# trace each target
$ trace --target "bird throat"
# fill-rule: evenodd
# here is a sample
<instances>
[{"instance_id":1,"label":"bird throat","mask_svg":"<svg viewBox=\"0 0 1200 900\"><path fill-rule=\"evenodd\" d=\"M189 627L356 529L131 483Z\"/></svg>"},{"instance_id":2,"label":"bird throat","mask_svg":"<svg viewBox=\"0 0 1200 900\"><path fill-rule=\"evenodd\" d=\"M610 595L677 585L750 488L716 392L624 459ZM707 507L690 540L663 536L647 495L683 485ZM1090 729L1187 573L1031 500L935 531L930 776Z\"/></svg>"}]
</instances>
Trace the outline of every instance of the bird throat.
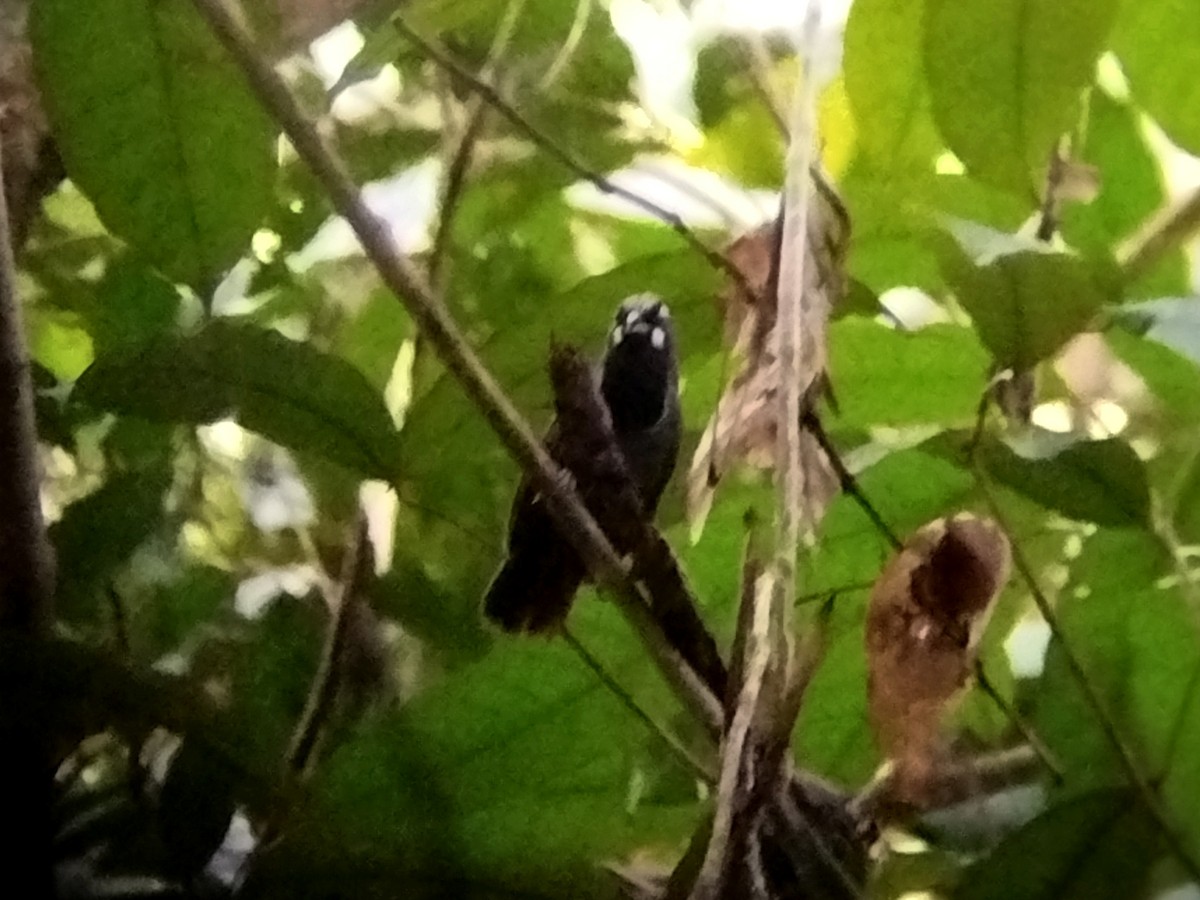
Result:
<instances>
[{"instance_id":1,"label":"bird throat","mask_svg":"<svg viewBox=\"0 0 1200 900\"><path fill-rule=\"evenodd\" d=\"M671 380L669 353L653 347L646 341L628 338L609 351L604 360L601 391L612 416L614 429L619 433L629 433L651 427L661 419Z\"/></svg>"}]
</instances>

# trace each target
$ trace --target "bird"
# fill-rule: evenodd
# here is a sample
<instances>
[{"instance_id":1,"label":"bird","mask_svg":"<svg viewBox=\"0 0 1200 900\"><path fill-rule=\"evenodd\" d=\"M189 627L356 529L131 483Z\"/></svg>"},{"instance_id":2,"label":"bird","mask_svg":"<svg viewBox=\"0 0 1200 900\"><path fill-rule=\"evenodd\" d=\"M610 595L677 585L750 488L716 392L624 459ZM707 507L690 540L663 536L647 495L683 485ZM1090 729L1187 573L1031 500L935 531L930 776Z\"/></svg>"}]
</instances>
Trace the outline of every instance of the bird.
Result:
<instances>
[{"instance_id":1,"label":"bird","mask_svg":"<svg viewBox=\"0 0 1200 900\"><path fill-rule=\"evenodd\" d=\"M621 302L610 327L607 348L599 368L600 394L609 411L617 443L647 519L652 517L675 468L682 432L676 339L668 305L654 294L639 294ZM574 596L588 574L583 560L558 530L542 496L527 476L518 487L510 515L506 557L489 586L483 603L486 617L506 632L555 633L567 617ZM545 443L554 456L555 443L563 437L555 421L546 433Z\"/></svg>"}]
</instances>

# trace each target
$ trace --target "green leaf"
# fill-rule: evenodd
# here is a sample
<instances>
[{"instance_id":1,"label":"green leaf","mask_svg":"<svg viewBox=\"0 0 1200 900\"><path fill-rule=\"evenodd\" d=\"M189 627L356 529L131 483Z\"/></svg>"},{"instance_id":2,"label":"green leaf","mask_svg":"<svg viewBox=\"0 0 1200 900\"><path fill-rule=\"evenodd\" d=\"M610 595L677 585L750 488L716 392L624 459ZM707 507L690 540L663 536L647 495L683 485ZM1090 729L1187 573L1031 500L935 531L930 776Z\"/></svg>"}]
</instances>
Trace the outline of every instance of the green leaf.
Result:
<instances>
[{"instance_id":1,"label":"green leaf","mask_svg":"<svg viewBox=\"0 0 1200 900\"><path fill-rule=\"evenodd\" d=\"M955 223L950 226L961 246L952 248L943 245L943 268L958 300L971 316L980 337L1001 367L1024 371L1058 351L1072 337L1084 329L1104 304L1116 301L1119 291L1111 270L1075 256L1028 245L1018 239L969 223Z\"/></svg>"},{"instance_id":2,"label":"green leaf","mask_svg":"<svg viewBox=\"0 0 1200 900\"><path fill-rule=\"evenodd\" d=\"M1034 0L980 0L968 4L952 0L928 0L925 19L924 61L934 117L947 144L978 178L1036 199L1042 176L1056 140L1076 122L1078 94L1091 81L1095 62L1103 48L1117 10L1117 0L1065 0L1049 4Z\"/></svg>"},{"instance_id":3,"label":"green leaf","mask_svg":"<svg viewBox=\"0 0 1200 900\"><path fill-rule=\"evenodd\" d=\"M1195 680L1200 669L1200 643L1190 602L1177 587L1165 587L1163 577L1175 569L1167 552L1154 537L1143 532L1102 530L1087 540L1072 573L1070 592L1060 609L1063 634L1083 668L1090 685L1142 771L1161 779L1160 793L1175 825L1195 852L1200 850L1200 812L1195 808L1193 791L1200 782L1200 729L1195 727L1198 695ZM1107 737L1066 662L1060 642L1053 641L1047 657L1045 674L1036 694L1033 723L1054 754L1066 766L1068 789L1124 781L1125 775Z\"/></svg>"},{"instance_id":4,"label":"green leaf","mask_svg":"<svg viewBox=\"0 0 1200 900\"><path fill-rule=\"evenodd\" d=\"M64 619L75 624L103 619L100 609L103 592L112 589L112 580L118 569L163 521L163 494L170 482L170 469L161 468L151 471L138 471L112 477L98 490L69 506L61 519L50 528L49 535L58 559L58 588L56 596L56 613Z\"/></svg>"},{"instance_id":5,"label":"green leaf","mask_svg":"<svg viewBox=\"0 0 1200 900\"><path fill-rule=\"evenodd\" d=\"M953 896L958 900L1119 900L1140 895L1161 844L1156 823L1135 791L1115 788L1099 790L1055 805L1003 841L989 856L970 867Z\"/></svg>"},{"instance_id":6,"label":"green leaf","mask_svg":"<svg viewBox=\"0 0 1200 900\"><path fill-rule=\"evenodd\" d=\"M923 0L858 0L851 6L846 25L843 67L847 94L854 114L858 142L863 151L894 175L898 169L914 166L929 168L941 142L932 118L930 96L921 62L922 25L926 4Z\"/></svg>"},{"instance_id":7,"label":"green leaf","mask_svg":"<svg viewBox=\"0 0 1200 900\"><path fill-rule=\"evenodd\" d=\"M1200 51L1200 18L1190 0L1144 0L1144 2L1124 3L1113 34L1113 44L1136 99L1157 121L1172 140L1193 154L1200 153L1200 87L1188 62Z\"/></svg>"},{"instance_id":8,"label":"green leaf","mask_svg":"<svg viewBox=\"0 0 1200 900\"><path fill-rule=\"evenodd\" d=\"M315 350L311 345L288 340L276 332L218 319L193 336L166 336L134 352L98 360L78 380L72 398L81 405L155 420L200 424L236 414L243 426L289 448L316 453L364 476L392 481L398 472L399 439L383 400L361 373L345 361Z\"/></svg>"},{"instance_id":9,"label":"green leaf","mask_svg":"<svg viewBox=\"0 0 1200 900\"><path fill-rule=\"evenodd\" d=\"M1197 700L1196 683L1200 653L1193 611L1178 588L1164 587L1163 577L1174 569L1166 551L1153 537L1142 532L1103 530L1087 540L1060 608L1062 632L1102 707L1142 771L1164 780L1160 793L1189 845L1200 850L1200 821L1190 792L1200 781L1200 732L1194 726ZM1125 774L1102 724L1078 684L1060 641L1052 641L1034 707L1034 726L1066 770L1066 788L1075 789L1124 781Z\"/></svg>"},{"instance_id":10,"label":"green leaf","mask_svg":"<svg viewBox=\"0 0 1200 900\"><path fill-rule=\"evenodd\" d=\"M70 176L89 196L109 230L133 244L172 278L200 287L236 262L269 205L274 169L274 131L265 113L250 95L241 76L190 4L144 0L96 0L81 5L73 0L48 0L31 11L30 31L42 94L56 142Z\"/></svg>"},{"instance_id":11,"label":"green leaf","mask_svg":"<svg viewBox=\"0 0 1200 900\"><path fill-rule=\"evenodd\" d=\"M1128 444L1120 439L1076 442L1055 456L1035 459L1020 456L1007 446L997 441L987 441L980 449L982 462L992 477L1045 507L1073 519L1111 526L1149 526L1150 496L1144 464Z\"/></svg>"},{"instance_id":12,"label":"green leaf","mask_svg":"<svg viewBox=\"0 0 1200 900\"><path fill-rule=\"evenodd\" d=\"M403 341L412 335L413 327L411 320L396 297L387 289L378 289L372 292L350 321L339 330L333 348L363 373L374 388L382 394L391 376Z\"/></svg>"},{"instance_id":13,"label":"green leaf","mask_svg":"<svg viewBox=\"0 0 1200 900\"><path fill-rule=\"evenodd\" d=\"M361 726L312 779L310 799L260 877L281 897L315 879L347 879L356 884L356 896L388 896L377 879L390 878L412 897L524 895L591 898L611 896L611 884L599 864L649 844L676 847L700 813L697 804L661 805L641 799L645 781L631 752L631 738L642 734L642 725L565 643L507 640L481 661L460 669L398 711ZM572 621L582 641L624 680L630 664L641 669L645 660L608 605L592 604Z\"/></svg>"},{"instance_id":14,"label":"green leaf","mask_svg":"<svg viewBox=\"0 0 1200 900\"><path fill-rule=\"evenodd\" d=\"M912 332L901 331L870 320L852 317L833 323L830 329L830 370L840 409L838 424L848 427L891 426L922 423L960 424L973 418L984 384L989 359L971 329L950 325L934 325Z\"/></svg>"}]
</instances>

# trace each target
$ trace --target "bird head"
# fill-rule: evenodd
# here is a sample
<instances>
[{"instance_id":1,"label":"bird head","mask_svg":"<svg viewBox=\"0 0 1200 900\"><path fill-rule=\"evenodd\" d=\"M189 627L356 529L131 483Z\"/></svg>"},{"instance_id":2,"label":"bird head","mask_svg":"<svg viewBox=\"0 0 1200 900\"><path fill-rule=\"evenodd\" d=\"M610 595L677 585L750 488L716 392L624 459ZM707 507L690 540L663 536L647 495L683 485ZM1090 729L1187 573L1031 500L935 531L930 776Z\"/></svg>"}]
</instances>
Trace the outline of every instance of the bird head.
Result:
<instances>
[{"instance_id":1,"label":"bird head","mask_svg":"<svg viewBox=\"0 0 1200 900\"><path fill-rule=\"evenodd\" d=\"M611 329L602 371L602 391L612 413L614 424L618 431L648 427L660 419L669 400L677 390L677 366L674 331L668 307L661 299L651 294L641 294L625 300L618 309Z\"/></svg>"}]
</instances>

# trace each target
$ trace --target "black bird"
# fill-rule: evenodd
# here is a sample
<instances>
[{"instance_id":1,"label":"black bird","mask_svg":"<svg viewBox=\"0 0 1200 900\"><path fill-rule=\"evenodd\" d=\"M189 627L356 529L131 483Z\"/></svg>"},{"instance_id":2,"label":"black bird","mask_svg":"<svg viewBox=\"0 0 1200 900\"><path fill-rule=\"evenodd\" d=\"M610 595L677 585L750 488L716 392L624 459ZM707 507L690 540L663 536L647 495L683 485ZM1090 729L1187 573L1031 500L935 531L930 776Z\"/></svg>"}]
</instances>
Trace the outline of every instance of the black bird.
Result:
<instances>
[{"instance_id":1,"label":"black bird","mask_svg":"<svg viewBox=\"0 0 1200 900\"><path fill-rule=\"evenodd\" d=\"M625 300L616 313L601 369L601 394L609 409L615 434L647 517L652 517L675 466L681 438L681 417L678 393L678 368L673 327L667 305L654 295L643 294ZM486 615L506 631L547 632L564 622L575 594L586 575L586 567L569 542L560 536L540 495L526 477L519 486L511 512L507 558L487 591L484 604ZM556 424L551 425L546 441L552 452L557 435Z\"/></svg>"}]
</instances>

